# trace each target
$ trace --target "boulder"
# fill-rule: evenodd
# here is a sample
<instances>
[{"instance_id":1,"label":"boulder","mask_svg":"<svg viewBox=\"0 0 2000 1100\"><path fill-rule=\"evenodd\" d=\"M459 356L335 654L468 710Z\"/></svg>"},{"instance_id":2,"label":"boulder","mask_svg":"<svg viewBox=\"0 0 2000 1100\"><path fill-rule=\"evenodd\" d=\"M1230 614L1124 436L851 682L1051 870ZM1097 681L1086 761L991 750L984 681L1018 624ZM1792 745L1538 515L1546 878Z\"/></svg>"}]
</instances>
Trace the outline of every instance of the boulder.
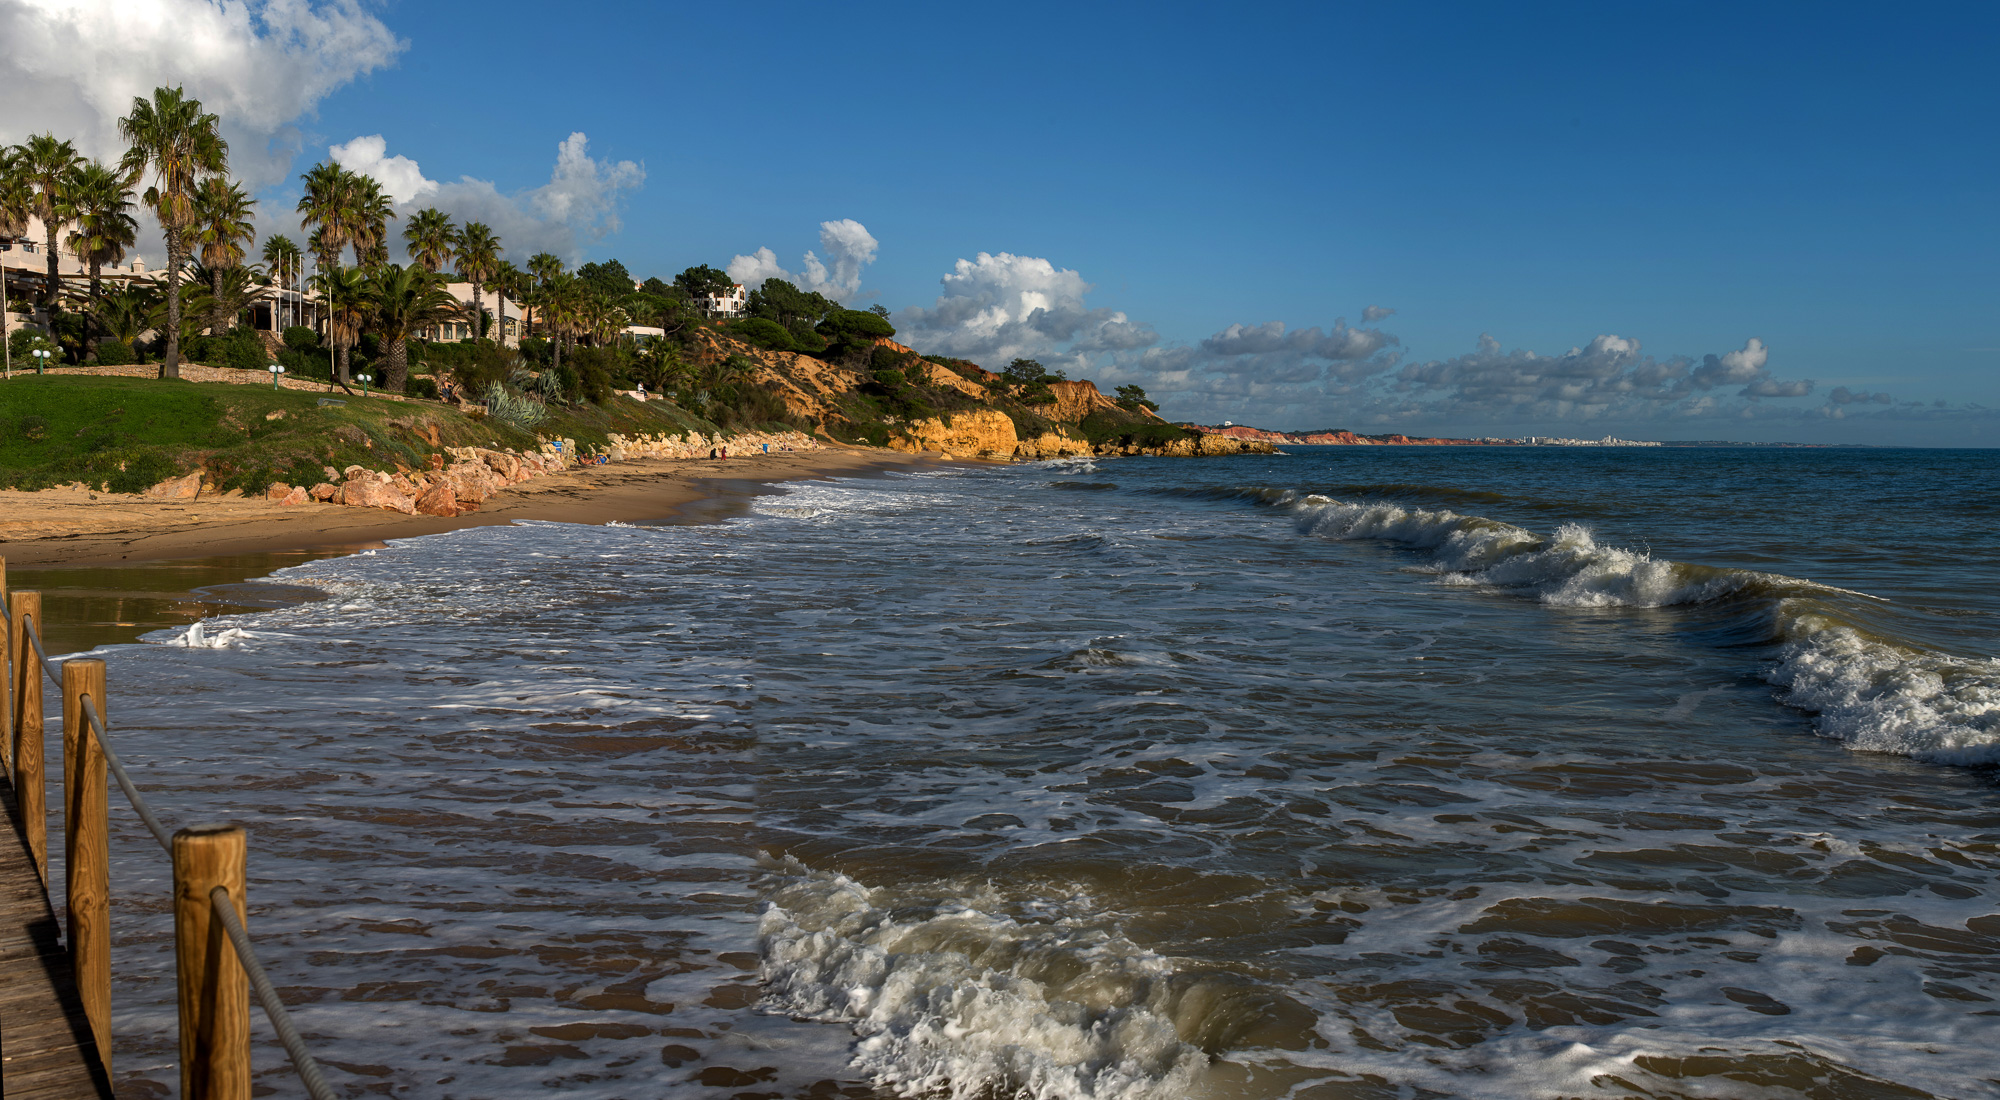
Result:
<instances>
[{"instance_id":1,"label":"boulder","mask_svg":"<svg viewBox=\"0 0 2000 1100\"><path fill-rule=\"evenodd\" d=\"M520 461L513 456L498 452L482 451L479 455L486 465L508 485L520 479Z\"/></svg>"},{"instance_id":2,"label":"boulder","mask_svg":"<svg viewBox=\"0 0 2000 1100\"><path fill-rule=\"evenodd\" d=\"M331 466L322 466L324 477L326 482L336 482L342 479L342 475Z\"/></svg>"},{"instance_id":3,"label":"boulder","mask_svg":"<svg viewBox=\"0 0 2000 1100\"><path fill-rule=\"evenodd\" d=\"M364 467L357 464L346 467L342 472L342 476L347 480L352 480L373 473Z\"/></svg>"},{"instance_id":4,"label":"boulder","mask_svg":"<svg viewBox=\"0 0 2000 1100\"><path fill-rule=\"evenodd\" d=\"M421 489L406 477L399 474L388 481L391 487L402 494L413 498L421 493Z\"/></svg>"},{"instance_id":5,"label":"boulder","mask_svg":"<svg viewBox=\"0 0 2000 1100\"><path fill-rule=\"evenodd\" d=\"M417 514L414 504L406 494L398 492L388 484L372 479L358 479L349 482L342 488L340 502L351 507L374 507L406 514Z\"/></svg>"},{"instance_id":6,"label":"boulder","mask_svg":"<svg viewBox=\"0 0 2000 1100\"><path fill-rule=\"evenodd\" d=\"M276 502L280 501L291 493L293 487L287 483L281 482L273 482L266 490L265 497L267 501Z\"/></svg>"},{"instance_id":7,"label":"boulder","mask_svg":"<svg viewBox=\"0 0 2000 1100\"><path fill-rule=\"evenodd\" d=\"M414 507L418 513L435 516L451 517L476 508L476 503L461 507L455 490L448 480L441 479L415 498Z\"/></svg>"},{"instance_id":8,"label":"boulder","mask_svg":"<svg viewBox=\"0 0 2000 1100\"><path fill-rule=\"evenodd\" d=\"M312 487L309 494L313 499L325 502L334 501L341 493L341 487L328 482L322 482Z\"/></svg>"},{"instance_id":9,"label":"boulder","mask_svg":"<svg viewBox=\"0 0 2000 1100\"><path fill-rule=\"evenodd\" d=\"M483 503L499 487L496 475L486 466L473 463L458 463L449 469L442 480L451 486L459 501L472 504Z\"/></svg>"},{"instance_id":10,"label":"boulder","mask_svg":"<svg viewBox=\"0 0 2000 1100\"><path fill-rule=\"evenodd\" d=\"M183 477L165 480L145 490L144 495L150 499L171 500L189 500L196 499L201 491L203 475L201 471L195 471Z\"/></svg>"},{"instance_id":11,"label":"boulder","mask_svg":"<svg viewBox=\"0 0 2000 1100\"><path fill-rule=\"evenodd\" d=\"M310 498L307 489L301 486L294 486L284 496L275 502L281 506L292 506L306 504Z\"/></svg>"}]
</instances>

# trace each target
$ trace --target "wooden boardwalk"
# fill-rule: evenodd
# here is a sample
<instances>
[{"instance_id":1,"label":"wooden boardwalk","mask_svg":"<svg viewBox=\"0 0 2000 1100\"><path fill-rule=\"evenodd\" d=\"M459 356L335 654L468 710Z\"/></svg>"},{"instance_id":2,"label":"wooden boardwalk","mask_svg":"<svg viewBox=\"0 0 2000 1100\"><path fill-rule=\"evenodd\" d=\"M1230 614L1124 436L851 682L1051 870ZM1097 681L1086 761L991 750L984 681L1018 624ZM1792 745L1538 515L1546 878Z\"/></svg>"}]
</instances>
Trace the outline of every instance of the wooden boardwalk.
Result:
<instances>
[{"instance_id":1,"label":"wooden boardwalk","mask_svg":"<svg viewBox=\"0 0 2000 1100\"><path fill-rule=\"evenodd\" d=\"M108 1100L112 1093L72 976L70 956L61 941L58 920L18 825L20 817L13 785L0 778L0 805L5 811L5 825L0 827L0 1094L9 1100Z\"/></svg>"}]
</instances>

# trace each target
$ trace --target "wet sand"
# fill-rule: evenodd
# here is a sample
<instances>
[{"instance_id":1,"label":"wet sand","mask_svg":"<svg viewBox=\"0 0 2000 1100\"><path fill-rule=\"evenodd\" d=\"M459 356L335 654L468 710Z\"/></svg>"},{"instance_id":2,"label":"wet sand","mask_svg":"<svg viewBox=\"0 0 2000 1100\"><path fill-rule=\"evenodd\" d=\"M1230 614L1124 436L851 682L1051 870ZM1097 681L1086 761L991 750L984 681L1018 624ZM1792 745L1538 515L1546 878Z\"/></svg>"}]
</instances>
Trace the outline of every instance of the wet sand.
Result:
<instances>
[{"instance_id":1,"label":"wet sand","mask_svg":"<svg viewBox=\"0 0 2000 1100\"><path fill-rule=\"evenodd\" d=\"M207 495L193 501L158 501L130 495L63 489L38 492L0 491L0 555L10 565L80 565L323 548L350 548L389 539L528 520L588 523L661 521L676 516L685 506L716 494L715 482L766 482L815 477L859 475L928 464L937 457L845 448L704 460L642 459L551 475L502 490L472 515L445 518L314 503L284 508L259 499Z\"/></svg>"},{"instance_id":2,"label":"wet sand","mask_svg":"<svg viewBox=\"0 0 2000 1100\"><path fill-rule=\"evenodd\" d=\"M77 490L0 491L0 558L6 562L8 588L43 592L46 642L52 653L75 652L101 645L135 641L145 633L214 616L318 598L314 590L259 580L285 567L380 546L387 540L525 520L583 523L701 523L727 517L772 483L803 478L857 476L929 465L938 457L842 448L714 460L644 459L565 472L506 488L471 515L443 518L322 504L280 507L262 500L217 496L172 502Z\"/></svg>"}]
</instances>

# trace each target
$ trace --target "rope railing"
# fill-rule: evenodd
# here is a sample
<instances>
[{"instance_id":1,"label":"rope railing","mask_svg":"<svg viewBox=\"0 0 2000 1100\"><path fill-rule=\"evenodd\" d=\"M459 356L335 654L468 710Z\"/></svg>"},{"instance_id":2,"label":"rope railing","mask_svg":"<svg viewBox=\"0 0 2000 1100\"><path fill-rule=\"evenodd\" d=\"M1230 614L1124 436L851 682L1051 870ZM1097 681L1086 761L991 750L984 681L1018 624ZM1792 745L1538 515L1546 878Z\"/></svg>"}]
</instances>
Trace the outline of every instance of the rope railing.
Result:
<instances>
[{"instance_id":1,"label":"rope railing","mask_svg":"<svg viewBox=\"0 0 2000 1100\"><path fill-rule=\"evenodd\" d=\"M314 1100L334 1100L335 1095L290 1019L289 1015L258 958L226 887L216 886L210 894L213 911L221 921L257 996L298 1073Z\"/></svg>"},{"instance_id":2,"label":"rope railing","mask_svg":"<svg viewBox=\"0 0 2000 1100\"><path fill-rule=\"evenodd\" d=\"M101 702L105 696L104 661L79 657L51 660L39 635L40 593L17 591L1 599L0 670L4 675L6 765L19 796L22 829L44 882L48 882L42 741L45 716L40 676L24 666L31 660L62 695L67 942L84 1012L107 1077L111 1068L109 1023L110 997L107 775L116 782L145 826L173 862L176 956L182 1040L182 1094L186 1096L248 1095L250 1088L248 1009L243 997L247 980L312 1100L334 1100L335 1094L303 1040L256 953L242 916L247 834L238 826L196 826L169 831L110 744ZM219 921L230 945L228 958L217 955L209 921ZM4 560L0 560L0 594L5 594Z\"/></svg>"}]
</instances>

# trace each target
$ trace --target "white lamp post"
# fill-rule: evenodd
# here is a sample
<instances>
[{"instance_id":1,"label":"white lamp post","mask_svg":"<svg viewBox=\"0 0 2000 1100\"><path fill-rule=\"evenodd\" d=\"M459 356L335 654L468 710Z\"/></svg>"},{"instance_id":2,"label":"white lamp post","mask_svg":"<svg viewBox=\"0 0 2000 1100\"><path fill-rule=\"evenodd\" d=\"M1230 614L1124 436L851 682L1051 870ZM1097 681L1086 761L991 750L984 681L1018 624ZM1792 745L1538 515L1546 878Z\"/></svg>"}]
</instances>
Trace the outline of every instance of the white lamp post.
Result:
<instances>
[{"instance_id":1,"label":"white lamp post","mask_svg":"<svg viewBox=\"0 0 2000 1100\"><path fill-rule=\"evenodd\" d=\"M42 375L48 359L52 357L53 352L42 348L36 348L30 353L36 360L36 375Z\"/></svg>"},{"instance_id":2,"label":"white lamp post","mask_svg":"<svg viewBox=\"0 0 2000 1100\"><path fill-rule=\"evenodd\" d=\"M286 370L285 366L275 363L271 363L267 369L272 373L274 390L280 388L280 376L284 374Z\"/></svg>"},{"instance_id":3,"label":"white lamp post","mask_svg":"<svg viewBox=\"0 0 2000 1100\"><path fill-rule=\"evenodd\" d=\"M362 373L354 376L356 380L361 382L364 387L364 396L368 396L368 385L373 379L373 375L366 373Z\"/></svg>"}]
</instances>

